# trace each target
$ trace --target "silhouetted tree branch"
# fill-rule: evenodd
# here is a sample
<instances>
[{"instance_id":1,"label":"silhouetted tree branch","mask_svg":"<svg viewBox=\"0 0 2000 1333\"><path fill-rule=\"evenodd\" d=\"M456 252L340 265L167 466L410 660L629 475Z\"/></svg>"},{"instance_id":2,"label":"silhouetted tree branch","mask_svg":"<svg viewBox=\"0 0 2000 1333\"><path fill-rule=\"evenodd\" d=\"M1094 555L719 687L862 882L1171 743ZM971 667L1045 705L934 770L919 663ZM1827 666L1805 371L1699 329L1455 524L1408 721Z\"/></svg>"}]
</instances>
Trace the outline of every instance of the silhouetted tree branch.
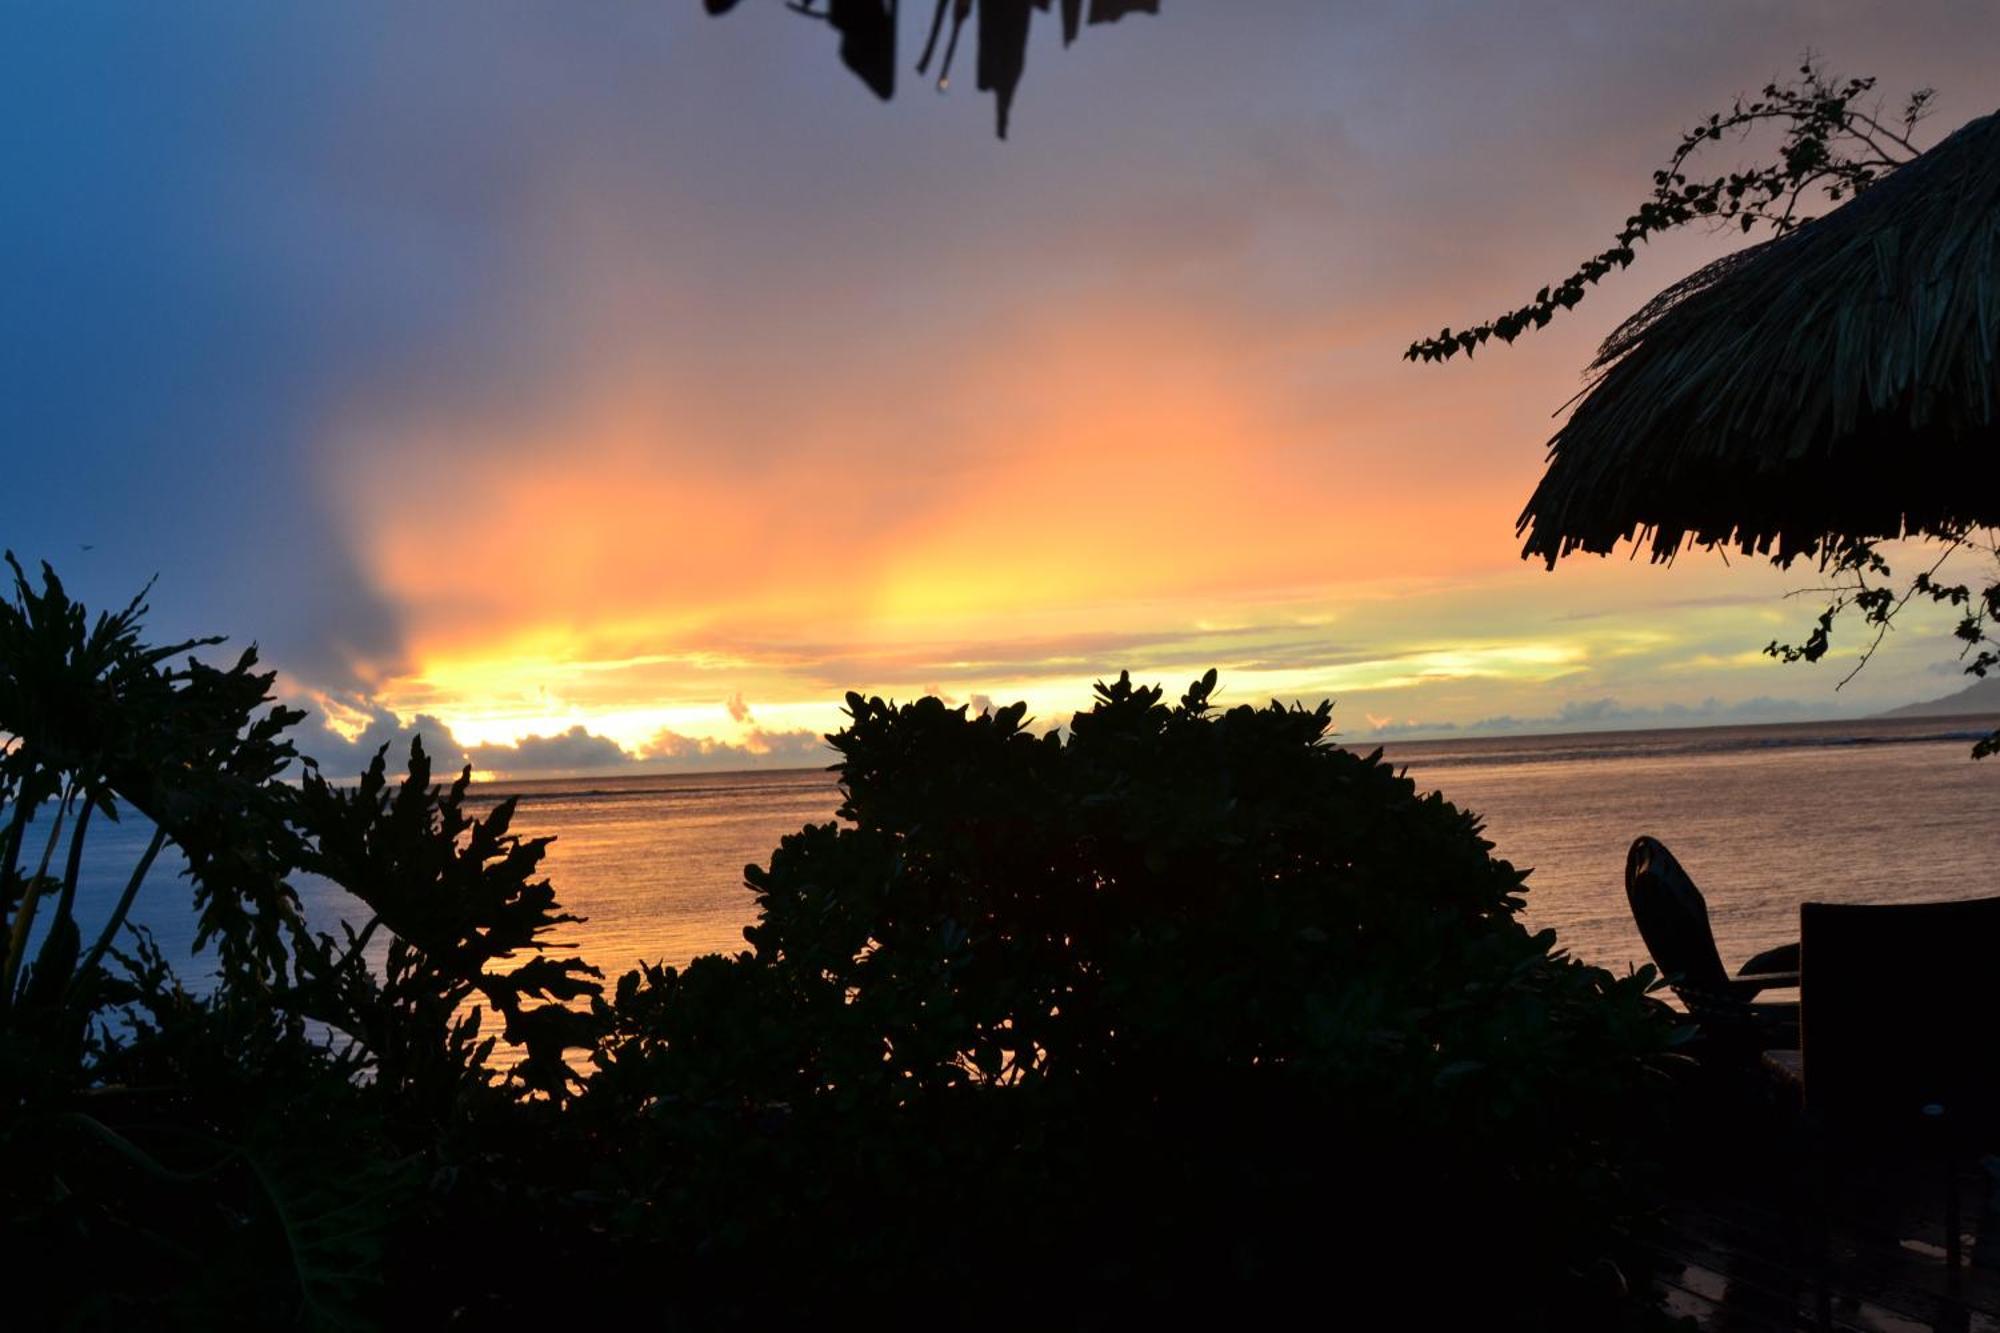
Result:
<instances>
[{"instance_id":1,"label":"silhouetted tree branch","mask_svg":"<svg viewBox=\"0 0 2000 1333\"><path fill-rule=\"evenodd\" d=\"M977 18L976 87L995 96L997 135L1006 138L1013 100L1024 69L1028 39L1035 12L1050 13L1057 0L934 0L927 37L915 71L929 77L936 59L936 87L946 89L965 24ZM784 0L785 6L794 13L826 23L840 35L839 58L879 97L887 101L895 93L900 0ZM1082 25L1114 22L1128 13L1158 14L1159 0L1083 0L1059 0L1065 47L1076 39ZM707 14L720 15L735 9L740 0L702 0Z\"/></svg>"},{"instance_id":2,"label":"silhouetted tree branch","mask_svg":"<svg viewBox=\"0 0 2000 1333\"><path fill-rule=\"evenodd\" d=\"M1824 586L1800 591L1825 595L1829 600L1804 639L1796 644L1772 641L1764 652L1787 663L1819 661L1831 648L1834 625L1850 611L1859 613L1864 629L1873 629L1873 635L1840 685L1845 685L1867 665L1906 606L1916 600L1954 608L1960 617L1953 628L1966 673L1982 679L2000 664L2000 530L1966 529L1930 537L1943 550L1927 567L1902 584L1875 542L1854 541L1828 552L1821 563L1831 582ZM1964 550L1984 552L1994 565L1983 585L1940 577L1947 563ZM1977 741L1971 756L1981 758L2000 752L2000 729Z\"/></svg>"},{"instance_id":3,"label":"silhouetted tree branch","mask_svg":"<svg viewBox=\"0 0 2000 1333\"><path fill-rule=\"evenodd\" d=\"M1750 233L1761 226L1780 236L1811 219L1800 210L1817 191L1833 203L1857 194L1917 155L1914 128L1932 110L1933 89L1913 91L1897 115L1885 114L1878 99L1868 100L1877 80L1871 77L1837 79L1808 55L1790 82L1767 84L1756 98L1739 97L1727 111L1712 113L1684 134L1665 164L1653 173L1653 190L1617 232L1612 245L1585 259L1567 276L1539 290L1531 300L1483 323L1412 341L1404 356L1410 361L1445 361L1462 351L1468 356L1495 336L1509 344L1526 331L1545 327L1560 311L1572 308L1606 275L1629 266L1636 257L1635 245L1695 222ZM1730 135L1742 140L1761 128L1780 128L1783 136L1774 159L1704 179L1689 179L1695 160L1706 147Z\"/></svg>"}]
</instances>

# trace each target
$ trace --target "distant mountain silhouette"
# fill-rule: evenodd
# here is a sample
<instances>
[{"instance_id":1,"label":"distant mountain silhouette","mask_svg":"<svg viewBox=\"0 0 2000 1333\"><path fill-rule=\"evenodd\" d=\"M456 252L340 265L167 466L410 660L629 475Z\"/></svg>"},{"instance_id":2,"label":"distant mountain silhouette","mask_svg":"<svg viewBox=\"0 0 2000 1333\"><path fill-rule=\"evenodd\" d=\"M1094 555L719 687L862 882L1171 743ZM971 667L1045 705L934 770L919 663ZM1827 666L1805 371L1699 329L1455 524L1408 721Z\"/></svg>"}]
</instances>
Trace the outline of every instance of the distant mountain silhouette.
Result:
<instances>
[{"instance_id":1,"label":"distant mountain silhouette","mask_svg":"<svg viewBox=\"0 0 2000 1333\"><path fill-rule=\"evenodd\" d=\"M2000 715L2000 675L1980 680L1966 688L1938 699L1905 705L1877 715L1885 718L1968 716L1973 715Z\"/></svg>"}]
</instances>

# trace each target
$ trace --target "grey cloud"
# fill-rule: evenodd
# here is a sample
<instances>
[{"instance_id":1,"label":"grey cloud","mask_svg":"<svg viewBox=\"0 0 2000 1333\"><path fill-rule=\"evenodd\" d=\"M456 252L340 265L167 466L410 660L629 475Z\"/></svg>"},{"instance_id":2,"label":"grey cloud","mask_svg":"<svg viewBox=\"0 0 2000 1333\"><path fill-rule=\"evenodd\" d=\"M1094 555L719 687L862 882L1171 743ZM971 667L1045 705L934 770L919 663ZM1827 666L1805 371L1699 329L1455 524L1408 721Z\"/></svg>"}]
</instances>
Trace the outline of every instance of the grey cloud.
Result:
<instances>
[{"instance_id":1,"label":"grey cloud","mask_svg":"<svg viewBox=\"0 0 2000 1333\"><path fill-rule=\"evenodd\" d=\"M300 753L316 761L324 776L339 783L357 778L369 765L377 751L387 744L387 760L391 773L400 773L412 740L420 738L432 762L434 776L441 779L457 772L472 759L441 720L426 714L418 714L406 724L390 711L356 701L354 706L369 714L369 720L360 733L350 740L331 730L319 709L307 709L307 716L293 736Z\"/></svg>"},{"instance_id":2,"label":"grey cloud","mask_svg":"<svg viewBox=\"0 0 2000 1333\"><path fill-rule=\"evenodd\" d=\"M806 729L772 731L756 727L740 744L693 737L666 730L659 732L638 757L650 767L720 771L734 769L816 767L830 765L837 757L821 735Z\"/></svg>"},{"instance_id":3,"label":"grey cloud","mask_svg":"<svg viewBox=\"0 0 2000 1333\"><path fill-rule=\"evenodd\" d=\"M421 736L438 781L452 776L468 762L477 774L518 776L649 771L713 771L735 769L823 767L837 758L820 735L805 729L785 731L752 728L741 742L733 743L663 731L637 755L627 752L615 741L578 725L554 736L529 735L514 745L492 744L463 747L444 723L430 715L418 715L405 725L385 709L363 707L371 718L360 735L349 741L328 728L321 713L311 709L297 734L300 751L317 760L323 772L335 781L350 781L365 769L378 748L387 742L392 770L405 759L412 736Z\"/></svg>"},{"instance_id":4,"label":"grey cloud","mask_svg":"<svg viewBox=\"0 0 2000 1333\"><path fill-rule=\"evenodd\" d=\"M1335 739L1342 741L1375 741L1396 738L1421 738L1456 734L1461 729L1453 722L1429 723L1413 719L1399 722L1370 723L1364 730L1351 736L1335 728Z\"/></svg>"},{"instance_id":5,"label":"grey cloud","mask_svg":"<svg viewBox=\"0 0 2000 1333\"><path fill-rule=\"evenodd\" d=\"M1960 679L1961 684L1967 681L1966 661L1962 656L1946 660L1934 661L1924 667L1924 674L1928 676Z\"/></svg>"},{"instance_id":6,"label":"grey cloud","mask_svg":"<svg viewBox=\"0 0 2000 1333\"><path fill-rule=\"evenodd\" d=\"M470 753L477 769L508 774L574 772L601 772L627 767L634 758L613 740L589 732L580 724L554 736L528 735L513 745L485 745L473 747Z\"/></svg>"}]
</instances>

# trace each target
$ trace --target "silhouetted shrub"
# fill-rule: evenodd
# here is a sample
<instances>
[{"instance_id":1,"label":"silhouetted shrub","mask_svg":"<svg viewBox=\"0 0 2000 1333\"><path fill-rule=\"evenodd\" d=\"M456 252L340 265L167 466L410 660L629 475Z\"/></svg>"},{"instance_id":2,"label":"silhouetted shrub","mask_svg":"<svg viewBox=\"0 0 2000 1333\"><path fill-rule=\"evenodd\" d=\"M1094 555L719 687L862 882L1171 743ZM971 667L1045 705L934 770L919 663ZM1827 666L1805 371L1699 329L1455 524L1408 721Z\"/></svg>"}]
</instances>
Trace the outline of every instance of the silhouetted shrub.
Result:
<instances>
[{"instance_id":1,"label":"silhouetted shrub","mask_svg":"<svg viewBox=\"0 0 2000 1333\"><path fill-rule=\"evenodd\" d=\"M247 652L226 670L139 641L140 602L93 621L46 568L38 591L17 568L0 637L0 1239L25 1274L8 1309L31 1326L513 1325L635 1307L682 1326L789 1323L1123 1325L1137 1318L1243 1317L1311 1301L1395 1302L1412 1324L1598 1328L1647 1309L1629 1262L1659 1118L1668 1026L1644 986L1570 961L1517 923L1523 875L1491 857L1476 822L1383 764L1327 744L1328 709L1211 709L1212 672L1173 707L1121 676L1064 736L1027 733L1019 705L973 719L930 698L901 708L853 695L841 750L845 822L803 829L747 874L761 910L746 954L627 974L607 1000L581 960L546 956L564 914L538 871L547 840L514 834L511 802L473 816L466 781L435 787L420 747L396 784L381 753L355 787L286 782L294 711L269 707L271 679ZM167 845L181 853L215 981L190 994L145 935L118 928ZM85 949L74 906L87 830L129 809L156 827L108 924ZM349 895L340 938L309 930L289 878L315 872ZM503 1071L481 1004L521 1058Z\"/></svg>"},{"instance_id":2,"label":"silhouetted shrub","mask_svg":"<svg viewBox=\"0 0 2000 1333\"><path fill-rule=\"evenodd\" d=\"M1422 1324L1448 1312L1494 1325L1602 1327L1620 1312L1670 1032L1642 977L1618 978L1570 960L1517 922L1523 874L1491 856L1474 817L1417 790L1383 761L1328 744L1329 709L1211 708L1212 671L1174 707L1122 675L1063 736L1029 734L1019 705L972 718L929 697L901 707L848 695L852 725L837 736L848 822L803 829L747 874L762 911L745 955L629 974L618 983L585 1112L653 1128L624 1142L606 1179L627 1190L706 1315L949 1308L957 1322L1115 1322L1134 1315L1386 1297Z\"/></svg>"}]
</instances>

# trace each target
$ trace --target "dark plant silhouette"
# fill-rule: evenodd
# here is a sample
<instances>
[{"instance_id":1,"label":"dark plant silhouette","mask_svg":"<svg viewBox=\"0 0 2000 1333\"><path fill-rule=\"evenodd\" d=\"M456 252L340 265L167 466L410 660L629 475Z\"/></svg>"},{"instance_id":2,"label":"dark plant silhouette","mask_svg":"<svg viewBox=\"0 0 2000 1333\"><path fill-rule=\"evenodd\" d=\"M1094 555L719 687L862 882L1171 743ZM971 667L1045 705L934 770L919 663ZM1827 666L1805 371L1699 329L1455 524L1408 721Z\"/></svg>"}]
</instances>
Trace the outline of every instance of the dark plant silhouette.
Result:
<instances>
[{"instance_id":1,"label":"dark plant silhouette","mask_svg":"<svg viewBox=\"0 0 2000 1333\"><path fill-rule=\"evenodd\" d=\"M0 1214L24 1271L106 1273L86 1290L40 1287L14 1307L30 1324L373 1324L380 1319L391 1226L433 1215L448 1202L436 1189L419 1198L424 1171L442 1167L469 1115L503 1116L516 1099L488 1096L494 1039L479 1040L474 993L501 1015L504 1037L521 1048L513 1086L560 1100L575 1082L563 1052L592 1044L592 1014L563 1006L598 990L580 960L542 957L548 931L570 921L534 872L547 843L510 834L511 804L476 819L464 811L465 777L446 791L430 788L428 759L413 747L409 777L391 791L380 754L357 788L341 791L309 769L299 789L282 780L297 757L284 734L302 715L271 704L272 673L257 671L254 649L221 668L194 656L217 638L153 647L141 642L144 597L93 619L46 566L38 585L8 556L14 584L0 615L0 895L6 942L0 999ZM198 950L212 950L217 974L202 994L186 990L150 938L125 924L165 862L190 881ZM138 817L152 834L86 949L76 903L92 821ZM290 877L303 869L346 887L376 915L341 946L309 934ZM387 944L378 972L364 955L378 929Z\"/></svg>"},{"instance_id":2,"label":"dark plant silhouette","mask_svg":"<svg viewBox=\"0 0 2000 1333\"><path fill-rule=\"evenodd\" d=\"M0 799L6 804L0 878L7 944L0 998L0 1213L19 1273L98 1273L87 1285L16 1283L9 1310L32 1326L191 1323L230 1307L323 1326L365 1311L383 1230L408 1173L373 1151L380 1135L340 1059L307 1040L300 1019L273 1006L301 916L285 876L293 858L286 789L276 780L293 755L282 734L300 715L268 704L272 674L256 672L254 649L222 669L183 655L217 640L149 647L139 640L144 595L117 612L92 618L45 565L37 588L11 556L12 596L0 601ZM143 934L124 952L119 931L168 846L192 882L199 941L215 948L220 983L204 997L187 993ZM76 904L87 836L95 820L146 819L154 831L90 946L84 948Z\"/></svg>"},{"instance_id":3,"label":"dark plant silhouette","mask_svg":"<svg viewBox=\"0 0 2000 1333\"><path fill-rule=\"evenodd\" d=\"M1926 87L1911 94L1897 112L1887 112L1872 95L1876 79L1833 77L1809 57L1791 80L1768 83L1757 97L1740 97L1726 110L1712 113L1689 129L1653 177L1653 189L1619 229L1611 246L1582 261L1571 274L1540 289L1530 301L1493 319L1411 342L1406 360L1445 361L1461 352L1469 356L1495 336L1508 344L1582 302L1589 287L1636 261L1636 246L1668 232L1694 225L1752 233L1760 228L1779 236L1810 220L1809 201L1816 194L1835 204L1862 191L1916 156L1915 128L1930 113L1934 92ZM1710 145L1773 128L1781 136L1774 157L1713 176L1695 176L1696 161Z\"/></svg>"},{"instance_id":4,"label":"dark plant silhouette","mask_svg":"<svg viewBox=\"0 0 2000 1333\"><path fill-rule=\"evenodd\" d=\"M1038 1318L1067 1324L1278 1310L1327 1279L1413 1282L1432 1262L1419 1237L1443 1197L1463 1235L1508 1235L1507 1249L1454 1251L1466 1299L1437 1305L1497 1327L1599 1327L1646 1309L1637 1266L1671 1035L1646 973L1619 979L1572 961L1518 923L1523 874L1492 857L1475 821L1371 757L1328 743L1329 708L1214 708L1212 672L1174 704L1120 676L1065 736L1030 733L1020 704L987 714L848 696L842 822L802 829L747 875L761 911L744 954L628 973L610 994L550 937L571 921L538 871L548 840L516 835L512 801L477 814L466 773L440 787L419 744L397 782L382 751L351 788L308 767L292 786L287 727L249 653L225 670L140 641L142 602L93 621L48 571L37 588L20 572L0 616L8 985L0 1011L0 1228L21 1272L96 1272L87 1288L27 1283L9 1310L32 1326L495 1324L573 1317L581 1298L546 1273L587 1274L586 1306L648 1309L690 1327L799 1320L925 1323L1011 1281L1032 1283ZM128 812L159 829L113 913L114 929L169 846L186 867L214 984L192 992L143 930L79 947L77 846L92 822ZM308 932L291 878L345 898L354 926ZM1019 1321L1018 1307L994 1296L953 1316L964 1325Z\"/></svg>"},{"instance_id":5,"label":"dark plant silhouette","mask_svg":"<svg viewBox=\"0 0 2000 1333\"><path fill-rule=\"evenodd\" d=\"M1625 1240L1645 1210L1637 1189L1669 1031L1641 976L1621 980L1568 959L1517 923L1522 874L1492 857L1475 821L1382 763L1327 744L1328 709L1213 708L1213 672L1172 705L1121 675L1063 736L1028 732L1020 704L973 718L930 697L902 706L849 695L850 727L836 736L848 822L804 829L747 874L761 909L746 955L626 975L604 1010L611 1030L582 1109L614 1123L638 1113L658 1129L621 1159L617 1173L640 1198L662 1191L686 1203L660 1216L663 1252L695 1255L687 1289L729 1293L753 1274L767 1311L827 1307L828 1297L946 1299L1001 1272L1030 1272L1066 1297L1060 1321L1202 1309L1272 1310L1324 1281L1396 1286L1430 1261L1416 1241L1446 1198L1457 1236L1508 1234L1506 1253L1455 1246L1451 1264L1494 1326L1605 1326L1621 1302L1603 1278L1635 1262ZM781 1274L763 1256L793 1255Z\"/></svg>"},{"instance_id":6,"label":"dark plant silhouette","mask_svg":"<svg viewBox=\"0 0 2000 1333\"><path fill-rule=\"evenodd\" d=\"M977 42L975 81L977 89L995 95L997 136L1006 138L1014 97L1025 67L1027 44L1035 12L1049 13L1058 0L934 0L925 42L914 68L919 75L932 76L939 91L948 87L963 28L976 20ZM893 97L899 62L899 0L786 0L786 7L796 14L827 23L840 37L839 57L880 99ZM1074 42L1083 23L1110 23L1130 13L1157 14L1161 0L1059 0L1064 45ZM736 8L740 0L702 0L707 13L719 16Z\"/></svg>"},{"instance_id":7,"label":"dark plant silhouette","mask_svg":"<svg viewBox=\"0 0 2000 1333\"><path fill-rule=\"evenodd\" d=\"M1829 598L1805 637L1796 644L1772 640L1765 653L1787 663L1820 661L1831 648L1835 624L1849 612L1857 613L1868 641L1840 685L1844 685L1866 666L1902 613L1913 601L1948 607L1958 615L1953 630L1966 673L1982 679L2000 664L2000 529L1967 527L1933 536L1928 550L1937 553L1927 566L1906 581L1899 580L1877 541L1854 540L1831 545L1819 563L1829 583L1811 591ZM1948 562L1963 551L1983 555L1991 564L1983 580L1942 577ZM2000 728L1975 742L1971 754L1976 760L2000 752Z\"/></svg>"},{"instance_id":8,"label":"dark plant silhouette","mask_svg":"<svg viewBox=\"0 0 2000 1333\"><path fill-rule=\"evenodd\" d=\"M178 668L170 660L220 641L211 638L149 648L138 641L144 594L117 613L90 618L46 565L37 591L9 552L14 597L0 604L0 733L9 738L0 766L0 792L9 806L0 852L0 900L11 909L2 988L12 998L25 1000L27 991L52 1002L88 985L163 845L171 841L189 862L202 943L215 942L226 964L250 984L266 985L283 967L285 933L297 920L297 899L282 878L289 851L281 805L270 783L295 757L282 733L303 715L268 703L273 673L257 673L254 647L224 670L190 657ZM122 803L152 822L156 832L103 931L83 952L73 910L86 836L93 815L116 821ZM54 896L41 952L29 968L26 951L44 902ZM46 817L46 833L31 839L35 820Z\"/></svg>"},{"instance_id":9,"label":"dark plant silhouette","mask_svg":"<svg viewBox=\"0 0 2000 1333\"><path fill-rule=\"evenodd\" d=\"M564 1060L565 1050L591 1047L596 1033L590 1013L567 1005L598 993L597 970L576 958L548 958L548 932L581 919L558 910L550 883L534 876L550 838L522 839L510 831L516 803L509 798L480 819L465 811L470 766L447 788L431 786L429 758L413 738L405 780L392 788L386 776L385 746L353 789L340 788L309 768L298 796L296 818L305 840L299 868L332 880L372 913L359 930L343 925L343 941L324 935L302 943L296 1002L358 1043L383 1087L425 1105L446 1109L467 1084L482 1084L499 1035L525 1051L511 1074L529 1089L560 1099L576 1079ZM501 1034L481 1036L482 1010L467 1003L476 996L503 1020ZM379 973L366 952L378 929L389 936Z\"/></svg>"}]
</instances>

